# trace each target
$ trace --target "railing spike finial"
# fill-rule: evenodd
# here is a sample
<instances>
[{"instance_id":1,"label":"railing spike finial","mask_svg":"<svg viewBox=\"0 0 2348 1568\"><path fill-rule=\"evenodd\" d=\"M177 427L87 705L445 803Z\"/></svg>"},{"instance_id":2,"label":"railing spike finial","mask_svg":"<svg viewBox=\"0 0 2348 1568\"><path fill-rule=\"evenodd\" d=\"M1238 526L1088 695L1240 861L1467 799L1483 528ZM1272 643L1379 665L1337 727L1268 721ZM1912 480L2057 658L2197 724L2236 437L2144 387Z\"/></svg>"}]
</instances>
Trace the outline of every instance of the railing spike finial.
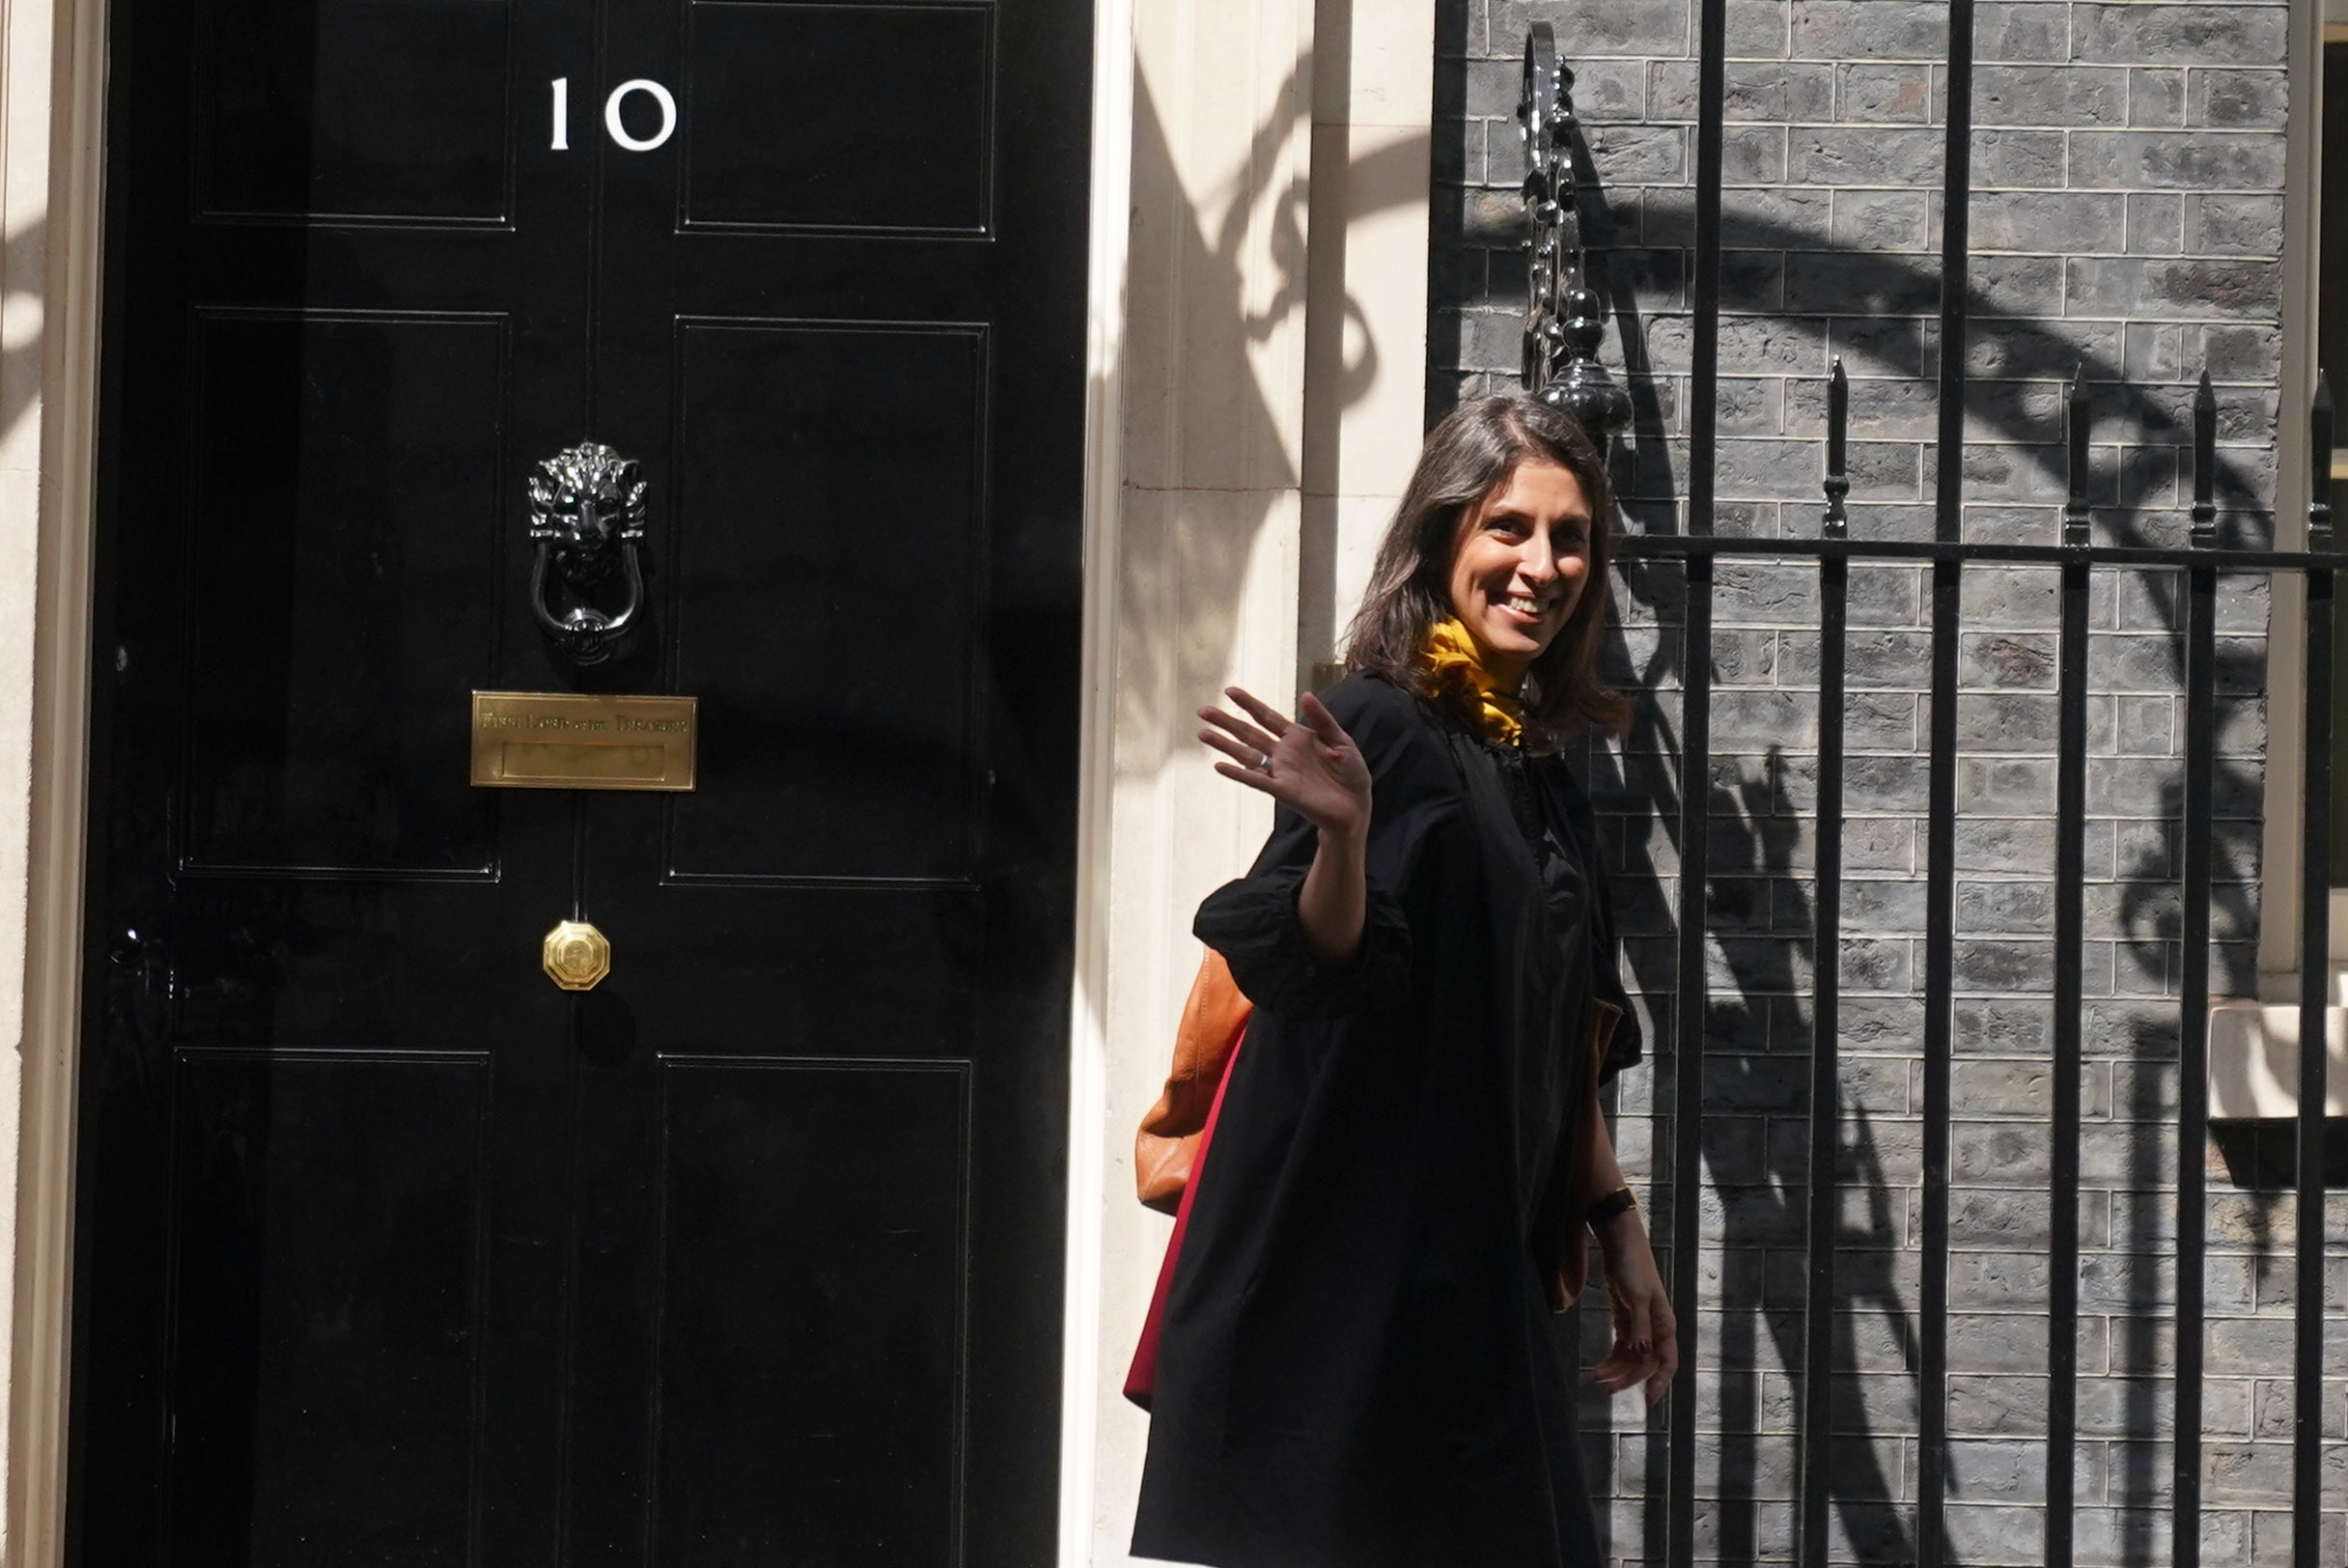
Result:
<instances>
[{"instance_id":1,"label":"railing spike finial","mask_svg":"<svg viewBox=\"0 0 2348 1568\"><path fill-rule=\"evenodd\" d=\"M1834 539L1848 538L1848 520L1844 503L1851 487L1846 465L1849 383L1840 355L1832 357L1829 383L1827 472L1822 486L1828 500L1822 524L1822 538Z\"/></svg>"},{"instance_id":2,"label":"railing spike finial","mask_svg":"<svg viewBox=\"0 0 2348 1568\"><path fill-rule=\"evenodd\" d=\"M1527 164L1522 192L1527 220L1527 299L1520 380L1525 391L1572 413L1602 447L1631 420L1631 401L1597 357L1605 333L1602 301L1587 283L1573 156L1578 123L1572 101L1573 72L1559 61L1550 24L1536 21L1527 31L1518 117Z\"/></svg>"},{"instance_id":3,"label":"railing spike finial","mask_svg":"<svg viewBox=\"0 0 2348 1568\"><path fill-rule=\"evenodd\" d=\"M2064 511L2062 543L2067 546L2085 546L2089 541L2091 509L2088 494L2089 471L2089 428L2082 362L2076 368L2065 400L2067 446L2067 498Z\"/></svg>"},{"instance_id":4,"label":"railing spike finial","mask_svg":"<svg viewBox=\"0 0 2348 1568\"><path fill-rule=\"evenodd\" d=\"M2194 469L2194 497L2192 509L2192 543L2197 547L2214 547L2216 541L2214 494L2217 406L2211 378L2205 367L2200 375L2194 402L2193 428Z\"/></svg>"},{"instance_id":5,"label":"railing spike finial","mask_svg":"<svg viewBox=\"0 0 2348 1568\"><path fill-rule=\"evenodd\" d=\"M2333 548L2331 493L2334 445L2334 404L2326 373L2319 369L2310 413L2312 480L2308 515L2308 549L2325 552Z\"/></svg>"}]
</instances>

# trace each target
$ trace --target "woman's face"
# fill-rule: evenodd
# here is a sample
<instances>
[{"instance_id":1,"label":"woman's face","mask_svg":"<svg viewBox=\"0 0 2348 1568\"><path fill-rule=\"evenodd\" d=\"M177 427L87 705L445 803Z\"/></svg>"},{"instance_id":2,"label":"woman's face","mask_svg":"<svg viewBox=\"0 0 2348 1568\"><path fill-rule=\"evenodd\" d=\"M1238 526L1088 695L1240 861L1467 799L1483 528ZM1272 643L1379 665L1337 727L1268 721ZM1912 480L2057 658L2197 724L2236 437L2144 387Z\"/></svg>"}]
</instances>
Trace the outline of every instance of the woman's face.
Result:
<instances>
[{"instance_id":1,"label":"woman's face","mask_svg":"<svg viewBox=\"0 0 2348 1568\"><path fill-rule=\"evenodd\" d=\"M1467 513L1454 547L1448 583L1452 610L1476 643L1487 670L1508 684L1516 684L1565 626L1579 599L1589 569L1591 508L1579 480L1566 467L1542 460L1527 460Z\"/></svg>"}]
</instances>

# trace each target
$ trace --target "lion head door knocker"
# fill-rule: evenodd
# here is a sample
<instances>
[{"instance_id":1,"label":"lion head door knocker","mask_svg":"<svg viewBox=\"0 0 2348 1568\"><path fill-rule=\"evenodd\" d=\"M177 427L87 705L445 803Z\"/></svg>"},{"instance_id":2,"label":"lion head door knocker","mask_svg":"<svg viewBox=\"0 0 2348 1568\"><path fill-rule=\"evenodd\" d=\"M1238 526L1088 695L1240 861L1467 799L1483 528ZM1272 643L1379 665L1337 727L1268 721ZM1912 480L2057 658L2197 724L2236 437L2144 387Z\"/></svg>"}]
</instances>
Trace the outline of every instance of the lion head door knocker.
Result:
<instances>
[{"instance_id":1,"label":"lion head door knocker","mask_svg":"<svg viewBox=\"0 0 2348 1568\"><path fill-rule=\"evenodd\" d=\"M587 441L541 462L528 481L531 509L530 537L536 546L531 579L532 607L542 629L577 665L594 665L611 657L637 613L644 594L639 549L645 532L647 483L639 477L639 463L601 444ZM625 578L625 602L608 612L590 601L591 592L610 576L616 561ZM549 563L565 588L569 606L559 609L548 601Z\"/></svg>"}]
</instances>

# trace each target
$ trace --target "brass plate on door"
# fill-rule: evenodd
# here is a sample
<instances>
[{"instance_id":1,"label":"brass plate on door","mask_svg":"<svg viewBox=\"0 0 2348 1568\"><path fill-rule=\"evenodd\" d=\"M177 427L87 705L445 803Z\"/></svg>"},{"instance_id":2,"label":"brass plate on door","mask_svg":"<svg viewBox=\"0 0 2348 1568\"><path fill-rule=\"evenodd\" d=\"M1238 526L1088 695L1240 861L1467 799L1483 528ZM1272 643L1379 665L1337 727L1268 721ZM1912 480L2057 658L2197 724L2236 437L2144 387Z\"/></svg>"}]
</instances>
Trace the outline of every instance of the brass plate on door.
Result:
<instances>
[{"instance_id":1,"label":"brass plate on door","mask_svg":"<svg viewBox=\"0 0 2348 1568\"><path fill-rule=\"evenodd\" d=\"M475 691L472 695L471 782L474 786L641 791L693 791L697 743L697 698L685 696Z\"/></svg>"}]
</instances>

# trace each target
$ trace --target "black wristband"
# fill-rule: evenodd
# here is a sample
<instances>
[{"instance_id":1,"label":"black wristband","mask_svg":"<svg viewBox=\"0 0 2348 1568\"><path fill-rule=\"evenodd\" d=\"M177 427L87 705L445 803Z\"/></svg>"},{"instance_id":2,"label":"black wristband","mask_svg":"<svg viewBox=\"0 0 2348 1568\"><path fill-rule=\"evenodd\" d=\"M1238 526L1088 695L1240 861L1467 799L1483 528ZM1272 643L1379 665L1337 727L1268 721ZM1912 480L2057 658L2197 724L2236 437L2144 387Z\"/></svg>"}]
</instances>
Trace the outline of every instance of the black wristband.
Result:
<instances>
[{"instance_id":1,"label":"black wristband","mask_svg":"<svg viewBox=\"0 0 2348 1568\"><path fill-rule=\"evenodd\" d=\"M1591 1204L1585 1212L1585 1220L1592 1225L1601 1224L1637 1207L1635 1196L1632 1190L1626 1186L1610 1192Z\"/></svg>"}]
</instances>

